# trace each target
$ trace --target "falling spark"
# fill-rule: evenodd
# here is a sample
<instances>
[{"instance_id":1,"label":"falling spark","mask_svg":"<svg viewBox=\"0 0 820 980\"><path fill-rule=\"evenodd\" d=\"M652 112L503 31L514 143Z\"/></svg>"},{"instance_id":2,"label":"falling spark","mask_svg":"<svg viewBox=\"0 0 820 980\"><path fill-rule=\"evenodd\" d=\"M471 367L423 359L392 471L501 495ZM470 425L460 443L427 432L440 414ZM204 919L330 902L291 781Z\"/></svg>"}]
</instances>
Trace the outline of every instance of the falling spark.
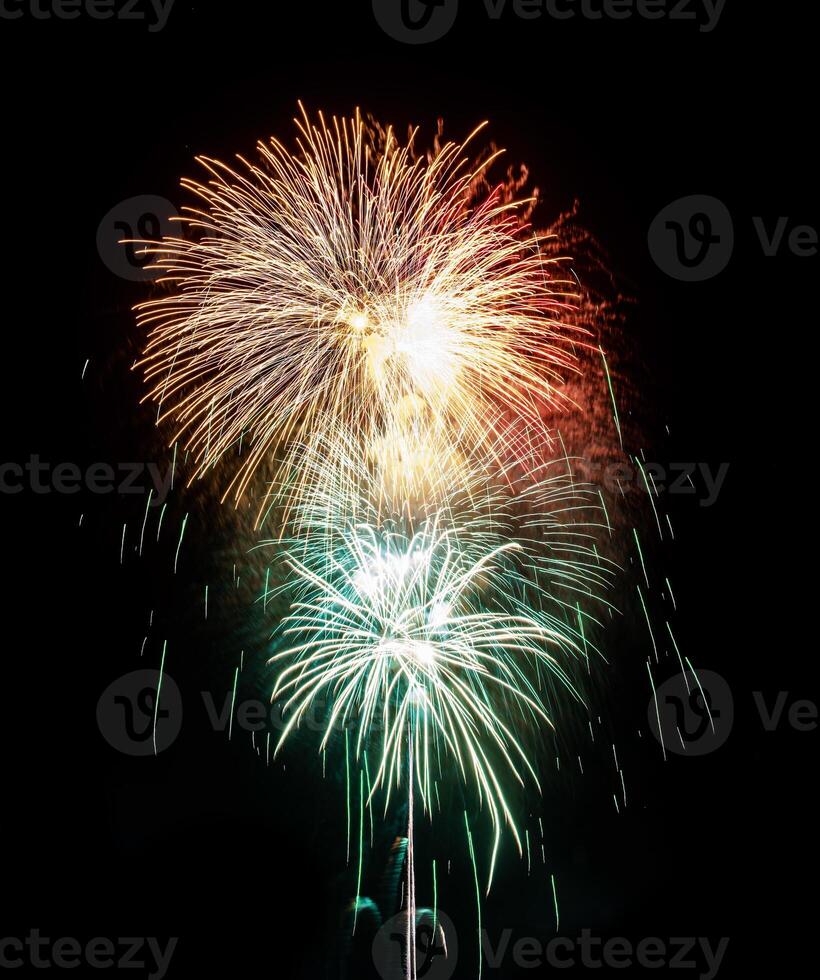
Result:
<instances>
[{"instance_id":1,"label":"falling spark","mask_svg":"<svg viewBox=\"0 0 820 980\"><path fill-rule=\"evenodd\" d=\"M143 522L140 535L139 551L139 555L142 556L144 537L153 491L150 487L147 499Z\"/></svg>"},{"instance_id":2,"label":"falling spark","mask_svg":"<svg viewBox=\"0 0 820 980\"><path fill-rule=\"evenodd\" d=\"M159 542L160 534L162 526L163 519L166 511L167 503L163 503L161 510L160 515L158 522L156 541Z\"/></svg>"},{"instance_id":3,"label":"falling spark","mask_svg":"<svg viewBox=\"0 0 820 980\"><path fill-rule=\"evenodd\" d=\"M233 721L234 717L237 689L239 672L239 668L235 668L235 672L232 693L231 709L229 723L229 730L228 737L230 742L232 737Z\"/></svg>"},{"instance_id":4,"label":"falling spark","mask_svg":"<svg viewBox=\"0 0 820 980\"><path fill-rule=\"evenodd\" d=\"M613 415L616 428L621 446L623 449L623 439L616 400L615 396L610 372L606 356L602 347L599 347L604 367L613 409Z\"/></svg>"},{"instance_id":5,"label":"falling spark","mask_svg":"<svg viewBox=\"0 0 820 980\"><path fill-rule=\"evenodd\" d=\"M668 576L665 581L668 588L674 611L677 611L677 606L674 593Z\"/></svg>"},{"instance_id":6,"label":"falling spark","mask_svg":"<svg viewBox=\"0 0 820 980\"><path fill-rule=\"evenodd\" d=\"M433 934L435 935L438 920L437 918L438 902L437 879L437 872L436 859L434 858L432 862L432 873L433 895Z\"/></svg>"},{"instance_id":7,"label":"falling spark","mask_svg":"<svg viewBox=\"0 0 820 980\"><path fill-rule=\"evenodd\" d=\"M657 720L659 737L661 744L663 757L666 762L666 748L664 742L662 725L661 724L656 690L653 676L652 675L650 662L647 660L647 669L649 676L652 689L655 708L656 720Z\"/></svg>"},{"instance_id":8,"label":"falling spark","mask_svg":"<svg viewBox=\"0 0 820 980\"><path fill-rule=\"evenodd\" d=\"M694 676L697 684L700 691L704 706L705 706L709 717L710 723L713 733L715 732L715 728L713 716L712 716L710 703L707 699L698 676L688 657L686 657L686 662Z\"/></svg>"},{"instance_id":9,"label":"falling spark","mask_svg":"<svg viewBox=\"0 0 820 980\"><path fill-rule=\"evenodd\" d=\"M638 552L643 573L647 588L648 591L650 587L649 578L639 537L637 529L633 528L633 533Z\"/></svg>"},{"instance_id":10,"label":"falling spark","mask_svg":"<svg viewBox=\"0 0 820 980\"><path fill-rule=\"evenodd\" d=\"M679 660L682 675L685 681L687 689L687 693L690 693L690 688L687 673L684 667L683 660L678 644L671 627L670 623L667 620L666 625L675 650Z\"/></svg>"},{"instance_id":11,"label":"falling spark","mask_svg":"<svg viewBox=\"0 0 820 980\"><path fill-rule=\"evenodd\" d=\"M175 555L174 566L174 574L176 574L178 561L183 538L188 518L188 514L186 513L183 519L181 526L180 534Z\"/></svg>"},{"instance_id":12,"label":"falling spark","mask_svg":"<svg viewBox=\"0 0 820 980\"><path fill-rule=\"evenodd\" d=\"M644 614L652 644L656 662L659 662L658 657L658 651L651 620L647 606L641 589L639 585L636 585L636 587Z\"/></svg>"},{"instance_id":13,"label":"falling spark","mask_svg":"<svg viewBox=\"0 0 820 980\"><path fill-rule=\"evenodd\" d=\"M364 811L365 807L364 788L364 771L360 770L359 777L360 790L359 797L359 814L360 818L359 827L359 857L357 874L356 897L354 908L354 919L352 932L355 935L358 913L359 900L361 892L361 887L364 843Z\"/></svg>"},{"instance_id":14,"label":"falling spark","mask_svg":"<svg viewBox=\"0 0 820 980\"><path fill-rule=\"evenodd\" d=\"M659 535L663 540L663 534L657 507L654 499L656 494L650 486L643 465L637 457L633 457L638 466L640 472L650 501L658 528Z\"/></svg>"},{"instance_id":15,"label":"falling spark","mask_svg":"<svg viewBox=\"0 0 820 980\"><path fill-rule=\"evenodd\" d=\"M156 737L160 697L162 682L164 674L164 667L167 648L167 638L163 643L157 688L155 699L152 739L155 757L157 754L157 744Z\"/></svg>"},{"instance_id":16,"label":"falling spark","mask_svg":"<svg viewBox=\"0 0 820 980\"><path fill-rule=\"evenodd\" d=\"M482 972L483 959L481 903L481 894L475 853L472 836L466 811L464 811L464 817L470 856L474 874L474 879L476 892L478 927L478 980L480 980Z\"/></svg>"}]
</instances>

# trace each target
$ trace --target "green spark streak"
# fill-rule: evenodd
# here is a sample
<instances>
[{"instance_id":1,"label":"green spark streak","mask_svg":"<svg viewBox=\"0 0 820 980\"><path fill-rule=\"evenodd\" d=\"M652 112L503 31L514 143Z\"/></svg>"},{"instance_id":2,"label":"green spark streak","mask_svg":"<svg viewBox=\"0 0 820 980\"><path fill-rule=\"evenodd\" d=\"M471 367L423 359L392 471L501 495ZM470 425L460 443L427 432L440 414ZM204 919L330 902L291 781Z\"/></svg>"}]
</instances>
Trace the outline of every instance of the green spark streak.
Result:
<instances>
[{"instance_id":1,"label":"green spark streak","mask_svg":"<svg viewBox=\"0 0 820 980\"><path fill-rule=\"evenodd\" d=\"M605 518L608 532L610 537L612 536L612 529L608 512L602 490L598 488L598 493L602 508Z\"/></svg>"},{"instance_id":2,"label":"green spark streak","mask_svg":"<svg viewBox=\"0 0 820 980\"><path fill-rule=\"evenodd\" d=\"M434 858L432 862L433 895L433 935L435 935L437 924L437 874L436 859Z\"/></svg>"},{"instance_id":3,"label":"green spark streak","mask_svg":"<svg viewBox=\"0 0 820 980\"><path fill-rule=\"evenodd\" d=\"M172 468L171 472L170 489L173 490L174 488L175 468L176 466L177 450L177 444L175 441L173 448Z\"/></svg>"},{"instance_id":4,"label":"green spark streak","mask_svg":"<svg viewBox=\"0 0 820 980\"><path fill-rule=\"evenodd\" d=\"M369 767L368 757L366 751L364 754L364 768L367 784L368 800L370 800L372 796L372 788ZM374 842L374 828L372 806L368 803L368 815L370 831L370 844L372 849Z\"/></svg>"},{"instance_id":5,"label":"green spark streak","mask_svg":"<svg viewBox=\"0 0 820 980\"><path fill-rule=\"evenodd\" d=\"M153 726L153 745L155 757L157 754L156 733L161 690L167 645L167 638L163 644L157 689L155 700Z\"/></svg>"},{"instance_id":6,"label":"green spark streak","mask_svg":"<svg viewBox=\"0 0 820 980\"><path fill-rule=\"evenodd\" d=\"M647 590L650 590L650 584L642 550L637 530L633 527L633 533L639 556L644 576L646 582Z\"/></svg>"},{"instance_id":7,"label":"green spark streak","mask_svg":"<svg viewBox=\"0 0 820 980\"><path fill-rule=\"evenodd\" d=\"M90 362L90 358L86 360L82 370L81 376L81 380L84 380L85 374L87 369Z\"/></svg>"},{"instance_id":8,"label":"green spark streak","mask_svg":"<svg viewBox=\"0 0 820 980\"><path fill-rule=\"evenodd\" d=\"M125 522L123 525L121 542L120 559L120 564L123 565L124 547L127 525Z\"/></svg>"},{"instance_id":9,"label":"green spark streak","mask_svg":"<svg viewBox=\"0 0 820 980\"><path fill-rule=\"evenodd\" d=\"M204 594L204 617L206 621L208 617L208 599L209 587L206 583Z\"/></svg>"},{"instance_id":10,"label":"green spark streak","mask_svg":"<svg viewBox=\"0 0 820 980\"><path fill-rule=\"evenodd\" d=\"M669 591L673 606L673 610L677 611L676 599L668 576L665 581Z\"/></svg>"},{"instance_id":11,"label":"green spark streak","mask_svg":"<svg viewBox=\"0 0 820 980\"><path fill-rule=\"evenodd\" d=\"M527 856L527 865L528 877L531 870L531 855L529 834L528 827L525 831L525 836Z\"/></svg>"},{"instance_id":12,"label":"green spark streak","mask_svg":"<svg viewBox=\"0 0 820 980\"><path fill-rule=\"evenodd\" d=\"M266 607L268 596L269 584L270 570L269 566L266 570L264 591L263 600L263 613L266 609Z\"/></svg>"},{"instance_id":13,"label":"green spark streak","mask_svg":"<svg viewBox=\"0 0 820 980\"><path fill-rule=\"evenodd\" d=\"M666 621L667 629L671 638L675 651L676 651L687 688L687 693L690 693L690 689L687 675L685 670L681 653L671 627L668 621Z\"/></svg>"},{"instance_id":14,"label":"green spark streak","mask_svg":"<svg viewBox=\"0 0 820 980\"><path fill-rule=\"evenodd\" d=\"M142 556L144 535L146 527L148 516L150 506L153 492L153 487L149 491L145 511L144 518L140 534L139 555Z\"/></svg>"},{"instance_id":15,"label":"green spark streak","mask_svg":"<svg viewBox=\"0 0 820 980\"><path fill-rule=\"evenodd\" d=\"M347 830L347 854L346 858L348 865L350 858L350 843L351 821L350 794L350 771L349 748L349 733L347 729L345 731L345 759L346 781L346 808Z\"/></svg>"},{"instance_id":16,"label":"green spark streak","mask_svg":"<svg viewBox=\"0 0 820 980\"><path fill-rule=\"evenodd\" d=\"M653 693L658 730L660 740L662 748L663 756L664 760L666 760L666 751L663 736L663 732L660 720L659 710L654 680L651 673L651 667L649 661L647 661L647 668Z\"/></svg>"},{"instance_id":17,"label":"green spark streak","mask_svg":"<svg viewBox=\"0 0 820 980\"><path fill-rule=\"evenodd\" d=\"M590 672L590 665L584 626L583 615L581 610L580 603L576 603L578 625L582 643L583 653L586 663L588 672Z\"/></svg>"},{"instance_id":18,"label":"green spark streak","mask_svg":"<svg viewBox=\"0 0 820 980\"><path fill-rule=\"evenodd\" d=\"M481 896L475 853L467 813L465 809L464 816L470 855L474 873L477 904L478 922L478 949L479 959L478 980L481 978L483 957L482 948Z\"/></svg>"},{"instance_id":19,"label":"green spark streak","mask_svg":"<svg viewBox=\"0 0 820 980\"><path fill-rule=\"evenodd\" d=\"M660 538L663 539L663 532L658 512L654 498L655 494L650 486L643 466L637 456L632 457L637 465L642 476L645 487L647 491L656 521L658 528Z\"/></svg>"},{"instance_id":20,"label":"green spark streak","mask_svg":"<svg viewBox=\"0 0 820 980\"><path fill-rule=\"evenodd\" d=\"M686 662L695 677L703 702L706 707L713 733L715 731L715 727L710 708L709 702L706 698L698 676L688 657L686 657Z\"/></svg>"},{"instance_id":21,"label":"green spark streak","mask_svg":"<svg viewBox=\"0 0 820 980\"><path fill-rule=\"evenodd\" d=\"M551 874L551 879L555 917L555 925L556 933L559 931L560 921L555 876L554 874Z\"/></svg>"},{"instance_id":22,"label":"green spark streak","mask_svg":"<svg viewBox=\"0 0 820 980\"><path fill-rule=\"evenodd\" d=\"M621 446L623 449L623 440L618 411L610 372L606 356L603 348L599 345L599 350L601 354L605 371L613 408L615 422Z\"/></svg>"},{"instance_id":23,"label":"green spark streak","mask_svg":"<svg viewBox=\"0 0 820 980\"><path fill-rule=\"evenodd\" d=\"M644 613L653 647L656 662L658 662L658 654L656 642L652 628L651 622L645 600L640 586L636 585L636 586Z\"/></svg>"},{"instance_id":24,"label":"green spark streak","mask_svg":"<svg viewBox=\"0 0 820 980\"><path fill-rule=\"evenodd\" d=\"M229 724L229 741L231 740L232 734L233 721L235 706L237 689L239 668L235 668L235 674L232 695L231 710Z\"/></svg>"},{"instance_id":25,"label":"green spark streak","mask_svg":"<svg viewBox=\"0 0 820 980\"><path fill-rule=\"evenodd\" d=\"M159 519L156 540L158 543L159 539L163 520L167 507L167 503L163 503Z\"/></svg>"},{"instance_id":26,"label":"green spark streak","mask_svg":"<svg viewBox=\"0 0 820 980\"><path fill-rule=\"evenodd\" d=\"M176 551L174 565L174 574L176 574L179 555L188 517L187 512L183 519L181 527L180 535Z\"/></svg>"},{"instance_id":27,"label":"green spark streak","mask_svg":"<svg viewBox=\"0 0 820 980\"><path fill-rule=\"evenodd\" d=\"M356 897L354 908L354 912L353 935L355 935L361 887L364 842L363 838L364 830L364 772L361 768L359 772L360 778L360 809L359 832L359 856L357 876Z\"/></svg>"}]
</instances>

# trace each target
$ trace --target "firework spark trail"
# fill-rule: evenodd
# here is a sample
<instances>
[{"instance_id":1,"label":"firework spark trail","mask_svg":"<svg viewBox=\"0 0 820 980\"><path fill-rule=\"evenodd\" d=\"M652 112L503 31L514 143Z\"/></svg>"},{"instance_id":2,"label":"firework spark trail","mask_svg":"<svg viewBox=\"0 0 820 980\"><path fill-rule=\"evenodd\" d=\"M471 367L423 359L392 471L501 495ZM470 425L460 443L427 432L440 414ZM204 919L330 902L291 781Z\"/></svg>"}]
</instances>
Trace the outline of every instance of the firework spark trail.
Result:
<instances>
[{"instance_id":1,"label":"firework spark trail","mask_svg":"<svg viewBox=\"0 0 820 980\"><path fill-rule=\"evenodd\" d=\"M408 888L407 911L407 980L413 980L416 976L416 937L415 933L416 917L414 837L413 809L414 805L414 740L412 730L412 721L408 721L408 728L408 828L407 869Z\"/></svg>"}]
</instances>

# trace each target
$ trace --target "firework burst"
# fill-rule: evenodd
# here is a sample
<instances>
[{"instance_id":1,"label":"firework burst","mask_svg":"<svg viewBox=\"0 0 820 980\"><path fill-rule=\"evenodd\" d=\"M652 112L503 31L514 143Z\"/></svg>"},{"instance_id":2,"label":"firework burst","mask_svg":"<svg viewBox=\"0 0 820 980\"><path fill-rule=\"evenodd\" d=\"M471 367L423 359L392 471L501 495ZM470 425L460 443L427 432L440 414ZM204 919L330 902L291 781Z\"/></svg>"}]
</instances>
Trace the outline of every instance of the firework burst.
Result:
<instances>
[{"instance_id":1,"label":"firework burst","mask_svg":"<svg viewBox=\"0 0 820 980\"><path fill-rule=\"evenodd\" d=\"M145 244L167 292L139 305L138 321L150 334L141 362L160 420L175 420L174 436L191 452L199 477L244 440L244 451L225 493L239 499L260 463L294 442L308 445L341 431L355 432L374 454L399 445L420 430L435 430L452 450L480 452L504 413L535 422L564 400L559 388L567 372L575 369L572 345L580 334L566 323L575 297L558 260L550 255L528 222L531 200L511 200L508 184L489 185L486 174L497 153L470 164L469 147L478 130L463 144L437 142L429 155L418 152L414 130L403 145L392 130L366 124L362 117L312 121L303 110L295 153L276 140L259 145L256 164L240 158L237 168L200 157L210 176L208 182L184 181L202 204L184 211L185 236ZM305 487L297 465L288 453L280 485L293 494Z\"/></svg>"},{"instance_id":2,"label":"firework burst","mask_svg":"<svg viewBox=\"0 0 820 980\"><path fill-rule=\"evenodd\" d=\"M555 653L579 647L569 632L556 629L526 608L515 592L517 544L500 545L476 560L466 558L456 541L434 524L410 538L379 534L364 526L346 534L346 561L331 558L324 576L291 558L302 596L284 622L285 635L302 637L302 641L276 655L273 661L291 661L281 671L274 691L289 715L282 742L319 695L328 695L331 702L322 748L339 725L354 721L357 727L357 755L374 746L378 759L373 788L386 787L386 806L393 786L415 780L427 809L434 779L441 776L442 753L454 760L463 778L473 784L489 810L496 831L489 878L491 882L502 821L507 823L520 847L520 840L498 771L498 758L512 778L522 784L521 767L537 782L536 772L516 731L537 723L552 724L535 682L544 669L573 697L581 699ZM411 740L415 772L402 771Z\"/></svg>"},{"instance_id":3,"label":"firework burst","mask_svg":"<svg viewBox=\"0 0 820 980\"><path fill-rule=\"evenodd\" d=\"M499 153L472 150L481 126L462 143L435 141L429 152L419 151L416 129L406 139L363 119L312 118L302 109L294 150L274 139L234 166L200 157L207 179L183 182L199 204L184 210L182 234L142 245L160 274L158 293L136 308L148 337L140 367L160 422L173 423L171 443L188 449L194 481L224 461L230 471L223 496L238 502L254 480L268 483L257 517L289 572L272 591L290 594L292 604L279 629L274 698L282 702L287 720L277 752L318 701L328 704L321 750L341 725L355 727L354 756L373 777L367 805L382 791L385 809L400 786L408 801L407 937L415 924L415 883L412 854L414 791L428 814L438 782L455 773L489 813L494 828L487 887L492 881L503 829L522 847L512 794L538 782L537 733L552 726L563 703L583 704L583 684L613 568L596 545L600 529L610 521L597 489L577 480L554 421L578 390L582 348L604 353L587 341L590 312L551 235L539 235L530 224L533 198L516 198L521 181L490 182L489 172Z\"/></svg>"},{"instance_id":4,"label":"firework burst","mask_svg":"<svg viewBox=\"0 0 820 980\"><path fill-rule=\"evenodd\" d=\"M295 598L282 630L291 644L272 659L279 669L273 697L281 700L288 722L279 742L280 748L308 711L323 702L327 705L322 751L338 727L356 726L356 755L376 758L373 791L384 788L386 805L395 786L416 782L427 810L433 784L455 770L487 806L494 829L488 888L504 824L521 844L508 794L510 784L525 785L521 773L539 785L528 736L553 723L551 704L583 701L579 680L588 669L596 605L602 604L612 571L594 547L602 518L593 489L574 480L567 459L543 463L516 455L515 466L442 464L427 475L430 482L417 502L391 496L356 452L355 438L335 442L336 453L344 449L344 466L329 460L321 443L303 452L302 463L316 492L301 504L292 521L294 537L269 543L285 549L285 559L294 574L283 588ZM438 510L427 502L446 494L449 506ZM413 772L406 769L412 751Z\"/></svg>"}]
</instances>

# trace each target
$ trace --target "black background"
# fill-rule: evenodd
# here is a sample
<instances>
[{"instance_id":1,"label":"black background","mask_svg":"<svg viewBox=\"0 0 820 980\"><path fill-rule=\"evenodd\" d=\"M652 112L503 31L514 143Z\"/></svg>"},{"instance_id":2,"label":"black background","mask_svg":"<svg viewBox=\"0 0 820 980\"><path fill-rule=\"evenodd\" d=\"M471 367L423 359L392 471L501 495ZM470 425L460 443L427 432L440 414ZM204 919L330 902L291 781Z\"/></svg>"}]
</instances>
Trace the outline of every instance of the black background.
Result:
<instances>
[{"instance_id":1,"label":"black background","mask_svg":"<svg viewBox=\"0 0 820 980\"><path fill-rule=\"evenodd\" d=\"M494 140L528 164L553 212L580 200L582 221L605 247L617 274L637 301L623 341L641 352L672 433L665 458L732 464L718 504L705 510L687 497L673 503L679 541L673 558L683 643L695 663L726 676L735 695L736 724L727 745L707 758L662 760L645 746L624 746L631 804L618 815L607 779L567 777L548 790L544 805L550 866L559 882L563 936L589 926L600 937L730 937L721 975L797 975L815 962L816 826L812 792L818 733L763 729L751 692L817 700L811 559L814 533L814 287L819 258L763 257L751 217L817 224L813 35L802 5L728 2L718 29L706 35L690 22L489 20L479 4L466 4L445 40L412 48L388 38L376 23L369 4L176 3L165 30L150 34L143 22L0 20L0 69L3 78L2 175L3 461L118 462L144 459L152 422L129 368L140 345L129 309L143 291L111 275L96 251L100 218L117 202L139 193L178 198L177 184L198 152L226 158L274 132L288 137L297 99L332 114L362 107L402 129L411 121L431 130L440 115L454 137L487 117ZM169 669L185 691L229 691L243 639L216 628L192 633L178 610L200 601L225 529L191 532L184 581L152 578L150 563L119 568L121 522L138 523L142 502L24 492L3 497L4 637L1 678L3 779L0 936L134 936L181 937L168 975L332 977L330 948L354 880L344 865L344 810L339 776L322 782L299 749L287 767L265 768L243 735L228 743L191 703L181 739L158 759L128 759L105 743L94 719L97 700L109 681L140 666L158 666L162 638L169 638ZM733 213L738 244L728 270L702 285L674 282L653 265L645 239L653 216L671 200L696 192L720 197ZM484 913L489 930L549 938L555 934L548 880L531 883L508 853ZM456 856L448 910L457 922L462 951L456 977L474 976L472 887L459 834L435 829ZM609 713L625 733L646 727L647 685L625 649L615 656ZM142 662L138 655L150 608L160 611ZM486 976L542 975L545 969L519 973L510 965ZM185 505L174 503L167 519L177 528Z\"/></svg>"}]
</instances>

